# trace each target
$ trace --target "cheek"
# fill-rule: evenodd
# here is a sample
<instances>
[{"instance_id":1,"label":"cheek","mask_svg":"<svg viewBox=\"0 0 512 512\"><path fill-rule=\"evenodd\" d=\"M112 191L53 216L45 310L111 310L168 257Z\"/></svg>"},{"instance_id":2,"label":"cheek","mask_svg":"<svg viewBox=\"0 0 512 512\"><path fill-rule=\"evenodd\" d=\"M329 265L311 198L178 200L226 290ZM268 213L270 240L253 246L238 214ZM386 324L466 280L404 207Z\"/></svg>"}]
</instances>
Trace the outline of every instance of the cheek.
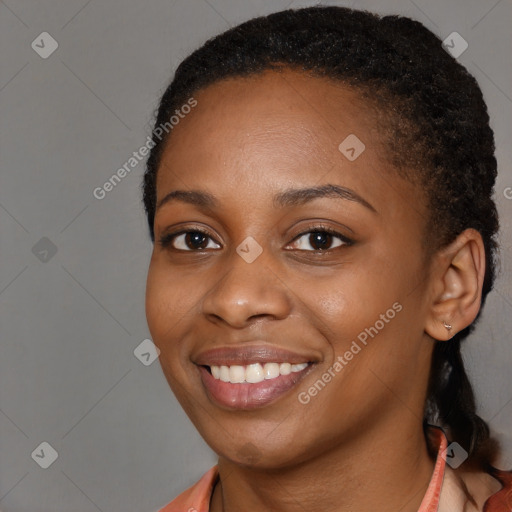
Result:
<instances>
[{"instance_id":1,"label":"cheek","mask_svg":"<svg viewBox=\"0 0 512 512\"><path fill-rule=\"evenodd\" d=\"M371 416L395 403L409 404L414 409L417 402L417 383L427 379L428 367L428 355L421 340L421 324L414 325L415 303L407 301L395 301L390 308L384 301L381 308L369 307L366 316L361 316L356 329L348 329L343 339L338 339L335 348L335 359L338 364L331 400L341 405L344 413L356 416L366 410Z\"/></svg>"},{"instance_id":2,"label":"cheek","mask_svg":"<svg viewBox=\"0 0 512 512\"><path fill-rule=\"evenodd\" d=\"M161 349L160 345L174 337L179 329L179 323L186 313L187 307L184 300L185 299L182 287L177 283L176 276L166 271L161 264L152 261L148 273L146 288L145 304L147 323L155 344Z\"/></svg>"},{"instance_id":3,"label":"cheek","mask_svg":"<svg viewBox=\"0 0 512 512\"><path fill-rule=\"evenodd\" d=\"M188 407L183 385L186 380L184 376L187 356L183 352L183 345L180 341L184 335L183 320L189 307L183 306L183 291L174 278L169 276L169 272L157 263L152 262L148 271L145 302L147 323L154 343L160 351L159 361L165 376L174 394L185 409Z\"/></svg>"},{"instance_id":4,"label":"cheek","mask_svg":"<svg viewBox=\"0 0 512 512\"><path fill-rule=\"evenodd\" d=\"M315 322L328 339L336 340L337 349L343 349L346 343L354 339L367 328L372 327L377 320L381 324L380 315L386 313L398 299L400 294L398 289L396 280L391 279L387 282L380 283L376 282L376 276L367 268L355 268L339 272L338 276L335 274L321 286L312 281L307 294L301 298L308 306ZM395 311L391 310L387 318L395 315Z\"/></svg>"},{"instance_id":5,"label":"cheek","mask_svg":"<svg viewBox=\"0 0 512 512\"><path fill-rule=\"evenodd\" d=\"M339 322L343 316L343 312L347 310L347 299L345 294L341 290L337 291L335 287L335 291L331 291L328 293L320 293L312 296L315 309L319 311L322 317L326 322L333 323Z\"/></svg>"},{"instance_id":6,"label":"cheek","mask_svg":"<svg viewBox=\"0 0 512 512\"><path fill-rule=\"evenodd\" d=\"M158 273L152 263L148 272L146 285L145 306L147 323L155 343L158 341L154 340L159 338L158 333L161 329L163 323L167 320L167 316L165 313L168 299L158 279Z\"/></svg>"},{"instance_id":7,"label":"cheek","mask_svg":"<svg viewBox=\"0 0 512 512\"><path fill-rule=\"evenodd\" d=\"M327 287L322 287L329 293L312 292L307 299L310 306L313 320L330 345L330 354L326 356L325 364L332 365L342 357L341 363L337 367L337 381L348 378L356 391L374 384L383 386L370 370L380 376L388 376L392 381L397 374L410 373L411 369L403 367L405 361L416 358L422 330L415 313L418 309L415 295L409 294L410 280L404 267L400 273L396 268L387 267L386 272L378 271L386 265L376 264L372 268L358 269L354 267L349 271L340 274L338 279L332 279Z\"/></svg>"}]
</instances>

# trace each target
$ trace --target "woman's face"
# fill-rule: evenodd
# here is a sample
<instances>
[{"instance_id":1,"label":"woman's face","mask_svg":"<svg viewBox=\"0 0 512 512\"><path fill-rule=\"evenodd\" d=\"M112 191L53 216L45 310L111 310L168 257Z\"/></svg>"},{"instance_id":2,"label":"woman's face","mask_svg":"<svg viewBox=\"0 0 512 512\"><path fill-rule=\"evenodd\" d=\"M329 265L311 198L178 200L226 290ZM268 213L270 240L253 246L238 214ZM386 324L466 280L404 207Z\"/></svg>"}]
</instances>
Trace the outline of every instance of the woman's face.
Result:
<instances>
[{"instance_id":1,"label":"woman's face","mask_svg":"<svg viewBox=\"0 0 512 512\"><path fill-rule=\"evenodd\" d=\"M221 456L238 463L266 467L282 467L315 457L345 443L354 443L358 437L421 423L432 347L424 330L427 311L428 281L421 241L425 223L425 201L421 192L397 176L384 157L385 142L375 121L375 114L353 90L288 70L218 82L194 95L198 105L174 127L158 171L154 247L147 282L146 311L150 332L160 352L161 366L173 392L205 440Z\"/></svg>"}]
</instances>

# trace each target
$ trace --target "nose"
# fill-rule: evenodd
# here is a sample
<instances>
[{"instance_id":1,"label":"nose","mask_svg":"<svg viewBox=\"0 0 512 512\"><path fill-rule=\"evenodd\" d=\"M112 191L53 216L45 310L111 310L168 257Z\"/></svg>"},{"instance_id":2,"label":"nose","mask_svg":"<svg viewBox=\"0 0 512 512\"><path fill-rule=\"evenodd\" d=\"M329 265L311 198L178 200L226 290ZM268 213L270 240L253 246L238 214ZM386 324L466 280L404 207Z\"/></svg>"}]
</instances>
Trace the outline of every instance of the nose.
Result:
<instances>
[{"instance_id":1,"label":"nose","mask_svg":"<svg viewBox=\"0 0 512 512\"><path fill-rule=\"evenodd\" d=\"M283 277L268 264L268 258L264 257L265 252L250 264L244 260L235 250L229 258L223 273L212 289L208 292L203 301L203 313L210 321L217 322L222 321L234 328L243 328L259 319L267 317L271 319L284 319L290 314L291 307L290 292Z\"/></svg>"}]
</instances>

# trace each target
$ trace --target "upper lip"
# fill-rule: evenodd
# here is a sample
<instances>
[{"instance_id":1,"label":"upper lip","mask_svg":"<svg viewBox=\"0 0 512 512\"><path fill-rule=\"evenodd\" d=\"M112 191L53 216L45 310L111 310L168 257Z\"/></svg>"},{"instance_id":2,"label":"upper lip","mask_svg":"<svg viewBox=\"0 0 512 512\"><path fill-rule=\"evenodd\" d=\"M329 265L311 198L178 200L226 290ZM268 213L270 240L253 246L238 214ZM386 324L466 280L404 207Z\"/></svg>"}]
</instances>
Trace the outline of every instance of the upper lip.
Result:
<instances>
[{"instance_id":1,"label":"upper lip","mask_svg":"<svg viewBox=\"0 0 512 512\"><path fill-rule=\"evenodd\" d=\"M200 352L194 360L195 363L202 366L216 366L245 365L255 363L286 362L294 364L314 362L315 358L274 346L265 345L261 343L257 345L237 345L221 347Z\"/></svg>"}]
</instances>

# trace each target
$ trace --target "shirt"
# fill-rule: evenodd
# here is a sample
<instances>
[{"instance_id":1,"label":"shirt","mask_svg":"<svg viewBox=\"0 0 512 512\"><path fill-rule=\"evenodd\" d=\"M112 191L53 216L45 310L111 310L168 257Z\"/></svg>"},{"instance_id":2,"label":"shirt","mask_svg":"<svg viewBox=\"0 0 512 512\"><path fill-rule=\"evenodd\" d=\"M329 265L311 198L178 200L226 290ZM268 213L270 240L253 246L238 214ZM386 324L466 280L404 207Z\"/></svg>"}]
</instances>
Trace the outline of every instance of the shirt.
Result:
<instances>
[{"instance_id":1,"label":"shirt","mask_svg":"<svg viewBox=\"0 0 512 512\"><path fill-rule=\"evenodd\" d=\"M446 464L446 458L453 458L453 450L448 449L448 441L442 429L435 427L430 427L431 440L437 448L437 455L434 470L428 487L420 506L417 512L480 512L471 502L464 484L451 467ZM218 480L218 467L214 466L194 485L185 491L167 505L162 508L157 512L209 512L209 506L214 487ZM482 512L512 512L512 471L502 471L495 469L490 475L502 484L501 490L489 497L485 503Z\"/></svg>"}]
</instances>

